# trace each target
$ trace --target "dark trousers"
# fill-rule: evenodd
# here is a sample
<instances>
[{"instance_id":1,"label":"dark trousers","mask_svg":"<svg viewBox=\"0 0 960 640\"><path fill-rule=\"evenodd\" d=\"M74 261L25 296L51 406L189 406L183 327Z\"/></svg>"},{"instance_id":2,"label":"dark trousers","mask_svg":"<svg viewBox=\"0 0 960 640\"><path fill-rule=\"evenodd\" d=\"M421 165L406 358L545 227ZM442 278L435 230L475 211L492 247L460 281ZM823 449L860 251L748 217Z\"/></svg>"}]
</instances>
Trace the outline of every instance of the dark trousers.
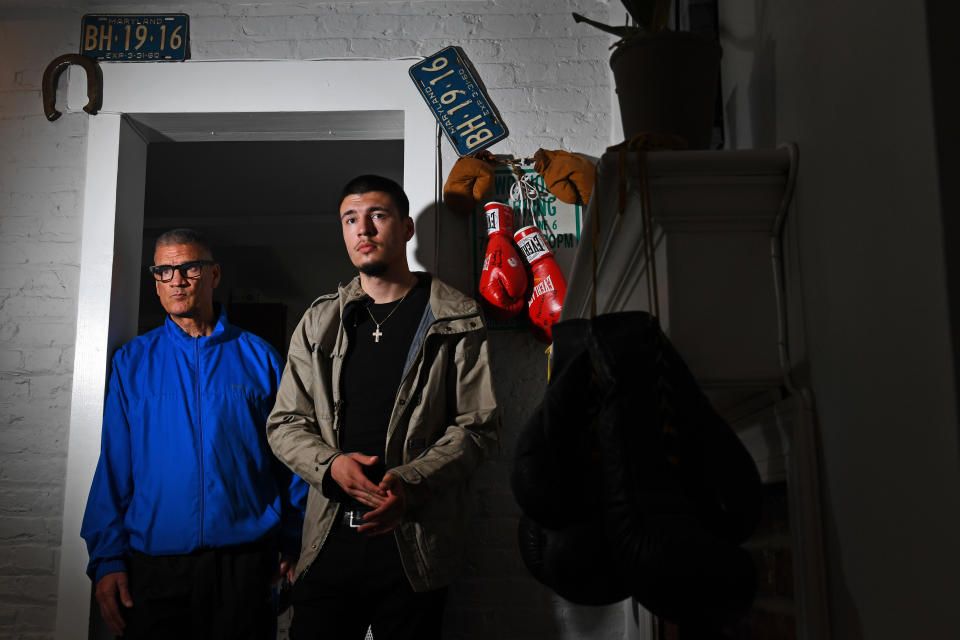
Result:
<instances>
[{"instance_id":1,"label":"dark trousers","mask_svg":"<svg viewBox=\"0 0 960 640\"><path fill-rule=\"evenodd\" d=\"M137 553L129 561L128 573L134 607L124 610L126 625L124 640L161 639L178 639L264 640L276 637L276 614L270 580L276 568L278 555L273 545L252 544L236 547L201 551L186 555L156 556Z\"/></svg>"},{"instance_id":2,"label":"dark trousers","mask_svg":"<svg viewBox=\"0 0 960 640\"><path fill-rule=\"evenodd\" d=\"M293 613L291 640L362 640L369 626L376 640L440 640L441 624L447 588L418 593L413 591L403 571L394 535L367 537L339 522L331 532L322 550L308 571L295 584L292 595Z\"/></svg>"}]
</instances>

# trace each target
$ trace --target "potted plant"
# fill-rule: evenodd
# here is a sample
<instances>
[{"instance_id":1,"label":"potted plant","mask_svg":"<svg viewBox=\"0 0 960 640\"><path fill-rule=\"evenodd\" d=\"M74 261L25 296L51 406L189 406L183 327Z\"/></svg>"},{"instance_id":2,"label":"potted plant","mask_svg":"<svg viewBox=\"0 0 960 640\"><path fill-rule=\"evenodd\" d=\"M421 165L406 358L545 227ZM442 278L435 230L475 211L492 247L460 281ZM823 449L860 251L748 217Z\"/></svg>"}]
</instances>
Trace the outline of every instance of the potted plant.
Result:
<instances>
[{"instance_id":1,"label":"potted plant","mask_svg":"<svg viewBox=\"0 0 960 640\"><path fill-rule=\"evenodd\" d=\"M683 137L691 149L707 149L710 144L719 78L720 47L714 38L690 32L670 31L667 26L672 0L622 0L630 18L625 26L610 26L573 13L576 22L584 22L621 38L614 43L610 63L614 76L625 136L628 140L643 132L669 133Z\"/></svg>"}]
</instances>

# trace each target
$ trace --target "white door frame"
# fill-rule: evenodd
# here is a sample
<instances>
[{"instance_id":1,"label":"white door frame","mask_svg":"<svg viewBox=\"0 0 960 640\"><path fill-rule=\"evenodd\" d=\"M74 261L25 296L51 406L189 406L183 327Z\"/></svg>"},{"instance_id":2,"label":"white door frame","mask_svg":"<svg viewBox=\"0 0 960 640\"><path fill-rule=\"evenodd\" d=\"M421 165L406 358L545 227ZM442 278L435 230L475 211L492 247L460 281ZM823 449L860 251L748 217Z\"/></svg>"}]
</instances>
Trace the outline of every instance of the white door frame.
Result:
<instances>
[{"instance_id":1,"label":"white door frame","mask_svg":"<svg viewBox=\"0 0 960 640\"><path fill-rule=\"evenodd\" d=\"M318 112L403 111L404 150L403 182L414 218L434 204L436 184L435 121L407 74L411 60L341 60L333 61L254 61L102 64L105 99L100 114L89 118L75 352L57 602L56 639L87 637L91 584L85 573L88 553L79 535L86 500L99 453L101 420L109 359L114 349L135 334L142 236L142 205L128 196L129 186L117 179L127 161L143 162L146 144L134 140L123 114L258 113ZM78 69L72 68L68 92L68 108L78 111L86 102L86 80ZM411 268L425 268L416 257L416 238L407 245Z\"/></svg>"}]
</instances>

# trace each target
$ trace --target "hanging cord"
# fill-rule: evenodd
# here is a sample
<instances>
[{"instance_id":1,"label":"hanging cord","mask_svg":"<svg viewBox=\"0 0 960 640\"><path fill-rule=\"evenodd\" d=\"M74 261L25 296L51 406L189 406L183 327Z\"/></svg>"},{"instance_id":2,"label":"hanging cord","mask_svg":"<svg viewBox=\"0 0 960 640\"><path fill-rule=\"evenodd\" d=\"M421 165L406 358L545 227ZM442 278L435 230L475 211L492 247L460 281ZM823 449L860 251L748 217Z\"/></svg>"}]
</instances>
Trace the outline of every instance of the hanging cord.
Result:
<instances>
[{"instance_id":1,"label":"hanging cord","mask_svg":"<svg viewBox=\"0 0 960 640\"><path fill-rule=\"evenodd\" d=\"M539 192L535 186L530 181L528 175L522 175L511 185L510 192L510 201L517 203L516 209L520 211L522 226L535 224L536 221L534 212L539 202L540 196Z\"/></svg>"},{"instance_id":2,"label":"hanging cord","mask_svg":"<svg viewBox=\"0 0 960 640\"><path fill-rule=\"evenodd\" d=\"M539 194L527 178L525 171L521 168L522 160L510 158L505 161L514 175L515 181L511 186L509 193L509 200L511 205L518 217L514 225L517 229L534 224L531 211L533 201L539 198Z\"/></svg>"},{"instance_id":3,"label":"hanging cord","mask_svg":"<svg viewBox=\"0 0 960 640\"><path fill-rule=\"evenodd\" d=\"M534 160L528 159L511 159L507 161L513 171L516 181L511 185L510 194L510 203L516 203L515 210L520 210L522 223L518 227L531 225L536 226L540 229L551 247L556 244L556 236L549 224L544 208L544 194L538 186L531 181L531 176L520 168L520 164L530 164Z\"/></svg>"},{"instance_id":4,"label":"hanging cord","mask_svg":"<svg viewBox=\"0 0 960 640\"><path fill-rule=\"evenodd\" d=\"M637 155L638 172L644 239L644 252L647 271L648 299L650 303L651 312L654 316L659 317L659 295L656 268L656 256L654 242L652 211L650 192L649 175L646 150L638 150Z\"/></svg>"},{"instance_id":5,"label":"hanging cord","mask_svg":"<svg viewBox=\"0 0 960 640\"><path fill-rule=\"evenodd\" d=\"M591 217L592 245L592 250L591 254L592 264L591 275L592 281L590 301L590 318L596 317L597 280L597 258L599 250L599 220L601 208L600 205L601 200L600 191L601 180L596 180L594 188L592 201L594 205Z\"/></svg>"},{"instance_id":6,"label":"hanging cord","mask_svg":"<svg viewBox=\"0 0 960 640\"><path fill-rule=\"evenodd\" d=\"M619 234L626 205L628 186L627 174L628 152L636 152L638 168L636 188L639 194L641 208L644 260L649 310L652 315L659 318L659 291L656 273L656 255L654 241L652 208L647 160L647 154L651 151L686 149L688 145L685 139L677 135L646 132L641 133L626 141L608 148L607 152L618 151L618 180L616 229ZM597 194L600 180L596 182L594 199L597 204L593 217L594 250L593 254L593 292L591 296L591 314L596 315L596 280L600 199Z\"/></svg>"},{"instance_id":7,"label":"hanging cord","mask_svg":"<svg viewBox=\"0 0 960 640\"><path fill-rule=\"evenodd\" d=\"M440 203L442 200L442 184L443 180L441 146L441 141L442 131L438 121L436 127L435 158L435 164L436 168L435 177L434 208L435 217L434 224L434 263L433 265L435 277L440 278L440 272L441 218Z\"/></svg>"}]
</instances>

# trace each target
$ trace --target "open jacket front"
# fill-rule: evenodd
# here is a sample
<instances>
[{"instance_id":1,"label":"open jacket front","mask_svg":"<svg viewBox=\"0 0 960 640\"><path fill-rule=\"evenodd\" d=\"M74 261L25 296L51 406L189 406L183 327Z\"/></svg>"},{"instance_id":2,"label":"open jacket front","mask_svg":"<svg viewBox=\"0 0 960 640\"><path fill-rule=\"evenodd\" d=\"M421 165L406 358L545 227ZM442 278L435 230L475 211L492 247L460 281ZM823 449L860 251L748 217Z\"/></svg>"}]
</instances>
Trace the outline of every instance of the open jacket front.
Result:
<instances>
[{"instance_id":1,"label":"open jacket front","mask_svg":"<svg viewBox=\"0 0 960 640\"><path fill-rule=\"evenodd\" d=\"M491 378L485 325L477 303L435 278L431 282L430 299L408 357L388 425L385 458L386 469L405 482L407 510L402 524L394 533L406 574L415 590L424 591L446 586L455 578L464 558L465 531L472 498L468 494L470 477L497 441L498 412ZM367 301L357 277L336 293L318 298L305 313L291 339L287 364L278 390L276 404L267 423L267 438L277 457L310 484L300 558L296 573L298 579L316 558L338 514L341 504L322 493L323 480L334 458L340 454L340 375L349 344L342 320L349 305Z\"/></svg>"}]
</instances>

